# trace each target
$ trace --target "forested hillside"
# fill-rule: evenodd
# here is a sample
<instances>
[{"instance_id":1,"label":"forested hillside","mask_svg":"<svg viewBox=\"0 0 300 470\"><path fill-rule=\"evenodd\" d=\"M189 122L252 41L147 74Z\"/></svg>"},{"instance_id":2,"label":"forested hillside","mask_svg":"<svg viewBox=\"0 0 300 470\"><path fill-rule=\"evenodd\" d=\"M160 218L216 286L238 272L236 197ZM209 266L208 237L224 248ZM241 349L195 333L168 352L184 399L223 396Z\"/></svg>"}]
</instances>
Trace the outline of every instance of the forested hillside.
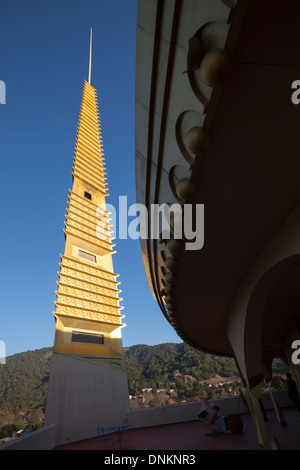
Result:
<instances>
[{"instance_id":1,"label":"forested hillside","mask_svg":"<svg viewBox=\"0 0 300 470\"><path fill-rule=\"evenodd\" d=\"M8 357L5 365L0 365L0 410L6 409L13 412L17 412L23 409L28 409L43 404L47 395L50 361L52 350L51 348L44 348L39 350L27 352Z\"/></svg>"},{"instance_id":2,"label":"forested hillside","mask_svg":"<svg viewBox=\"0 0 300 470\"><path fill-rule=\"evenodd\" d=\"M6 358L6 364L0 366L0 429L7 425L0 434L0 437L6 437L10 434L10 430L15 430L23 428L36 429L42 426L47 395L50 364L50 360L52 352L52 348L45 348L35 351L29 351L11 356Z\"/></svg>"},{"instance_id":3,"label":"forested hillside","mask_svg":"<svg viewBox=\"0 0 300 470\"><path fill-rule=\"evenodd\" d=\"M224 397L230 394L235 394L240 385L237 371L234 361L228 358L217 357L196 351L184 343L180 344L167 343L155 346L137 345L125 349L124 365L127 372L129 388L129 393L135 400L133 408L137 403L140 399L138 407L155 406L199 399ZM25 429L33 430L41 427L43 423L47 394L52 348L45 348L38 350L25 352L8 357L5 365L0 365L0 438L11 434L12 430ZM277 389L286 386L280 376L288 369L279 361L274 361L274 371L278 374L275 378L274 384Z\"/></svg>"},{"instance_id":4,"label":"forested hillside","mask_svg":"<svg viewBox=\"0 0 300 470\"><path fill-rule=\"evenodd\" d=\"M228 358L212 356L195 350L183 343L179 344L166 343L155 346L139 345L128 348L125 355L125 365L127 373L130 393L134 393L148 386L157 387L159 383L170 381L178 377L187 376L191 376L201 381L215 377L217 375L224 377L238 377L238 373L234 361Z\"/></svg>"}]
</instances>

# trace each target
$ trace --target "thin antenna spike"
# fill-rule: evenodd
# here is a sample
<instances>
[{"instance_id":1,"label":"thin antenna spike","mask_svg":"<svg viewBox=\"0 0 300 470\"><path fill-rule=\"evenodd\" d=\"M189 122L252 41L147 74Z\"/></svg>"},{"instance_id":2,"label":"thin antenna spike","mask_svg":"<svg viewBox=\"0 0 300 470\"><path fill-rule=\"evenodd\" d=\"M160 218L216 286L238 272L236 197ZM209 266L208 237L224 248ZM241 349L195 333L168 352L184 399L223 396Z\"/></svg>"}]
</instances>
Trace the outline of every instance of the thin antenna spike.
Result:
<instances>
[{"instance_id":1,"label":"thin antenna spike","mask_svg":"<svg viewBox=\"0 0 300 470\"><path fill-rule=\"evenodd\" d=\"M89 57L89 61L88 78L88 83L91 84L91 70L92 54L92 27L90 30L90 44Z\"/></svg>"}]
</instances>

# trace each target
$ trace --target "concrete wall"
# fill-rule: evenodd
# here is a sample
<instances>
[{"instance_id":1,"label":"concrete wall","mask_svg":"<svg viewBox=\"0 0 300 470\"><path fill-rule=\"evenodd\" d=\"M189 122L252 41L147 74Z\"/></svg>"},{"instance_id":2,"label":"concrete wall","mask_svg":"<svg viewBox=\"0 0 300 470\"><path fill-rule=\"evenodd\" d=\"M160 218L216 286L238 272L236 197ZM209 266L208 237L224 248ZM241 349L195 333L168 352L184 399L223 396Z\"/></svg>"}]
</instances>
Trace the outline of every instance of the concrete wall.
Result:
<instances>
[{"instance_id":1,"label":"concrete wall","mask_svg":"<svg viewBox=\"0 0 300 470\"><path fill-rule=\"evenodd\" d=\"M142 410L134 410L126 411L123 415L125 419L128 418L128 422L135 428L163 425L172 423L197 420L202 402L190 402L192 403L187 403L154 408L149 408ZM247 408L239 397L231 397L218 400L207 400L206 404L216 404L220 409L221 416L224 416L235 413L247 413L248 409ZM273 392L274 397L281 408L292 406L294 405L288 398L287 391L285 390ZM262 400L265 410L273 409L273 407L269 393L267 392L262 394Z\"/></svg>"},{"instance_id":2,"label":"concrete wall","mask_svg":"<svg viewBox=\"0 0 300 470\"><path fill-rule=\"evenodd\" d=\"M47 404L45 418L45 426L57 424L56 445L90 438L96 435L97 426L111 427L122 423L122 413L130 408L127 377L125 371L61 355L53 354L51 364Z\"/></svg>"},{"instance_id":3,"label":"concrete wall","mask_svg":"<svg viewBox=\"0 0 300 470\"><path fill-rule=\"evenodd\" d=\"M5 444L1 445L0 450L51 450L55 447L56 437L56 425L52 425L42 429L29 434L22 437L17 438Z\"/></svg>"}]
</instances>

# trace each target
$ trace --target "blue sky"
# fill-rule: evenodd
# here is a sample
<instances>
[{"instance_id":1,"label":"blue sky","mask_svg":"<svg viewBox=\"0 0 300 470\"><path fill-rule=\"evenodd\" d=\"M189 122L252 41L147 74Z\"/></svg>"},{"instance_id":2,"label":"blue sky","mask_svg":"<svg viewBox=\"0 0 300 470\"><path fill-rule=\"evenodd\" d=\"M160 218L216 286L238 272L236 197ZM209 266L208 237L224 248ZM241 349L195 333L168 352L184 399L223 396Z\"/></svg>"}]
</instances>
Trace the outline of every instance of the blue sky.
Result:
<instances>
[{"instance_id":1,"label":"blue sky","mask_svg":"<svg viewBox=\"0 0 300 470\"><path fill-rule=\"evenodd\" d=\"M83 83L87 79L89 40L89 29L93 26L92 84L97 90L110 197L106 201L116 206L119 196L127 196L129 205L135 203L134 111L135 71L136 0L1 0L0 13L0 79L6 83L6 105L0 105L0 148L2 195L1 200L1 267L0 274L1 296L1 315L0 340L5 342L7 355L53 345L55 326L53 314L59 257L64 251L64 225L68 193L72 183L71 173ZM158 344L164 342L182 342L164 318L150 291L144 270L139 241L128 240L116 240L117 253L114 257L114 269L120 276L126 327L123 331L123 345L128 346L136 344Z\"/></svg>"}]
</instances>

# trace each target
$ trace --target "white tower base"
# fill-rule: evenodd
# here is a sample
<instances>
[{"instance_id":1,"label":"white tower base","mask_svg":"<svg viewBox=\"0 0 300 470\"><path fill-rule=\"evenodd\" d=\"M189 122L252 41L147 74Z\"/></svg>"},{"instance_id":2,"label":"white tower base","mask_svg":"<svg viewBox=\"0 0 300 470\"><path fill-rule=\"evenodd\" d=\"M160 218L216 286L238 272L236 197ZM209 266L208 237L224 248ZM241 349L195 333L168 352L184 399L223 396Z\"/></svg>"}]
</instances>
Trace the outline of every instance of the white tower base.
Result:
<instances>
[{"instance_id":1,"label":"white tower base","mask_svg":"<svg viewBox=\"0 0 300 470\"><path fill-rule=\"evenodd\" d=\"M124 412L130 409L127 377L125 371L118 369L113 369L107 366L95 364L75 358L53 353L51 361L48 394L44 427L56 425L56 441L55 446L91 438L97 436L97 426L109 427L121 424Z\"/></svg>"}]
</instances>

